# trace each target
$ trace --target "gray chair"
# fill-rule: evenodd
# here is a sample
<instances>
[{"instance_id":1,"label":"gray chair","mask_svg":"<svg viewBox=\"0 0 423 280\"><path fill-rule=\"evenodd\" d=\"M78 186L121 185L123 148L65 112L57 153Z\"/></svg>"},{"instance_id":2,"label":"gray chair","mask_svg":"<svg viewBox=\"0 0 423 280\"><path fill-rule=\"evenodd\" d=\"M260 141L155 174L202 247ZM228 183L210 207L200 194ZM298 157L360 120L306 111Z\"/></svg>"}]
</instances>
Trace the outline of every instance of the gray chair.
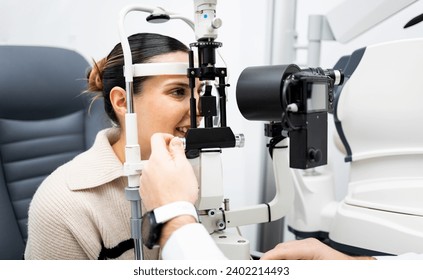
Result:
<instances>
[{"instance_id":1,"label":"gray chair","mask_svg":"<svg viewBox=\"0 0 423 280\"><path fill-rule=\"evenodd\" d=\"M82 93L86 86L86 74L89 64L84 57L73 51L60 48L32 46L0 46L0 259L22 259L27 238L27 226L28 208L34 193L44 178L59 166L68 161L91 146L98 131L110 125L101 103L96 101L90 109L90 98Z\"/></svg>"}]
</instances>

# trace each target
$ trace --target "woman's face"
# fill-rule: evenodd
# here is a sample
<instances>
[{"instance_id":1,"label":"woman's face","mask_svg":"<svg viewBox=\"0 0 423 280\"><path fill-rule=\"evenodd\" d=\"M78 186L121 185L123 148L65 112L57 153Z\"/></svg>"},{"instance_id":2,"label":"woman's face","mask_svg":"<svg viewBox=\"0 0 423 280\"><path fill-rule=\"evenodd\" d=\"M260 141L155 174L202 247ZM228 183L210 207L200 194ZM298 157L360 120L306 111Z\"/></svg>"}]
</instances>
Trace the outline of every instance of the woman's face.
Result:
<instances>
[{"instance_id":1,"label":"woman's face","mask_svg":"<svg viewBox=\"0 0 423 280\"><path fill-rule=\"evenodd\" d=\"M134 97L134 109L138 119L138 133L142 159L148 159L151 153L150 143L150 139L153 134L157 132L168 133L180 137L185 137L186 132L190 126L190 103L191 91L189 87L189 81L187 77L183 75L161 75L149 78L143 84L142 93ZM150 62L188 62L188 55L183 52L176 52L157 56ZM196 99L197 101L200 88L198 81L195 90ZM197 116L197 123L201 120Z\"/></svg>"}]
</instances>

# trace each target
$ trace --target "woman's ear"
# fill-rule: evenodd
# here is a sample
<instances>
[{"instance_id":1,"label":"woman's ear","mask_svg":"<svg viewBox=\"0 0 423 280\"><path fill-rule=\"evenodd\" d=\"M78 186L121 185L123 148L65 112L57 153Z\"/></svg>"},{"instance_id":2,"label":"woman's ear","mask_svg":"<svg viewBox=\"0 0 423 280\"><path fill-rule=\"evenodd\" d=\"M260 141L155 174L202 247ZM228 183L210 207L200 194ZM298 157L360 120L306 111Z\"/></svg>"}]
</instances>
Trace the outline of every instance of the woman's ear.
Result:
<instances>
[{"instance_id":1,"label":"woman's ear","mask_svg":"<svg viewBox=\"0 0 423 280\"><path fill-rule=\"evenodd\" d=\"M123 119L124 115L126 114L127 110L126 103L127 105L126 98L126 92L123 88L119 87L115 87L114 86L110 92L110 100L114 110L119 120Z\"/></svg>"}]
</instances>

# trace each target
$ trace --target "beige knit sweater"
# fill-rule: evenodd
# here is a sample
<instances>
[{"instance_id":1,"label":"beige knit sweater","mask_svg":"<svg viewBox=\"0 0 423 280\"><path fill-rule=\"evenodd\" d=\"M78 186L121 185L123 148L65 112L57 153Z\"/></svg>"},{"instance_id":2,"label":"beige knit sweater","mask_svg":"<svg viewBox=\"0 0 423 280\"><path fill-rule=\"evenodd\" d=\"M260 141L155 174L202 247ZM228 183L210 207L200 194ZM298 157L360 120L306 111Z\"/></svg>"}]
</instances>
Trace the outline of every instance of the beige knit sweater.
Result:
<instances>
[{"instance_id":1,"label":"beige knit sweater","mask_svg":"<svg viewBox=\"0 0 423 280\"><path fill-rule=\"evenodd\" d=\"M134 243L131 238L130 223L130 203L125 197L125 189L127 181L123 174L122 164L115 154L111 146L117 134L113 129L107 129L98 133L93 147L57 169L49 176L45 180L38 189L30 205L28 225L28 239L24 259L134 259ZM144 259L157 259L159 254L158 250L149 250L144 247Z\"/></svg>"}]
</instances>

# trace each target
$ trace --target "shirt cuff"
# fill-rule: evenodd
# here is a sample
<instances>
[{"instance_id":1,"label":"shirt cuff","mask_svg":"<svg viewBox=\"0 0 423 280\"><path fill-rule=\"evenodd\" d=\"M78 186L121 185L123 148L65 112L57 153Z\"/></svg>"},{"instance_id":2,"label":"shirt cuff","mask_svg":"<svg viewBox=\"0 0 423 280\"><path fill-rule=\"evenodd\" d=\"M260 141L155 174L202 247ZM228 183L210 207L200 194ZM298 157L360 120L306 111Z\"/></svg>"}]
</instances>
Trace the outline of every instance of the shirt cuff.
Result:
<instances>
[{"instance_id":1,"label":"shirt cuff","mask_svg":"<svg viewBox=\"0 0 423 280\"><path fill-rule=\"evenodd\" d=\"M207 231L204 226L198 223L190 223L179 228L173 232L162 249L162 260L182 260L186 259L197 260L222 260L227 259L218 247L215 242Z\"/></svg>"}]
</instances>

